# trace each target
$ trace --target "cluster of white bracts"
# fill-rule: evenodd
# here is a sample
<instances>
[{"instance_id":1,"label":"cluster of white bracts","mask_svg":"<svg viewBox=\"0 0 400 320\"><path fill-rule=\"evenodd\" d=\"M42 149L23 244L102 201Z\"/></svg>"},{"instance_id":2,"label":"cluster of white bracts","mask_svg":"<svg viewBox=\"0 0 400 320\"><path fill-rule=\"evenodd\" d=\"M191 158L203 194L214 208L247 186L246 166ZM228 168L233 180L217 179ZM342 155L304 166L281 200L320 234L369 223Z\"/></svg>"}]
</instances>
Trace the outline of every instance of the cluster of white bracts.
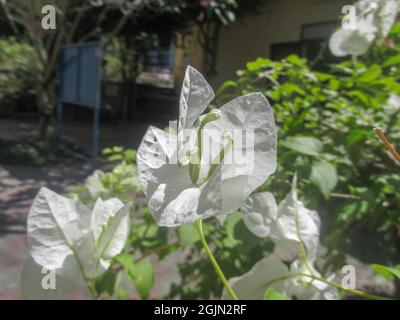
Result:
<instances>
[{"instance_id":1,"label":"cluster of white bracts","mask_svg":"<svg viewBox=\"0 0 400 320\"><path fill-rule=\"evenodd\" d=\"M201 123L207 116L201 116L214 98L213 90L198 71L189 66L187 69L180 98L178 132L172 133L151 126L144 137L138 151L137 161L139 178L147 198L149 207L157 223L162 226L175 226L214 216L228 214L237 210L254 190L267 180L276 168L276 128L271 108L265 97L260 93L249 94L235 99L209 114L213 119L202 128ZM224 147L221 143L221 137L233 134L241 129L253 134L251 143L242 144L233 139L232 146L226 149L225 158L240 160L227 163L221 161L214 174L206 178L211 166L210 159L214 159ZM200 149L196 147L199 131L210 144L202 149L199 164L199 183L194 183L190 173L190 156Z\"/></svg>"},{"instance_id":2,"label":"cluster of white bracts","mask_svg":"<svg viewBox=\"0 0 400 320\"><path fill-rule=\"evenodd\" d=\"M92 210L78 202L61 196L43 187L36 197L29 213L27 226L29 251L30 255L24 267L21 279L21 288L24 298L33 299L48 299L62 298L68 293L83 287L107 270L109 266L108 260L120 253L124 246L128 235L130 226L129 207L116 198L105 201L98 199ZM43 288L43 279L50 271L55 275L54 288Z\"/></svg>"},{"instance_id":3,"label":"cluster of white bracts","mask_svg":"<svg viewBox=\"0 0 400 320\"><path fill-rule=\"evenodd\" d=\"M308 210L298 199L295 185L281 204L277 205L272 194L265 192L249 197L276 170L276 128L271 108L265 97L259 93L242 96L207 114L202 115L214 97L214 93L201 74L192 67L188 67L182 88L177 132L173 133L150 127L144 137L138 151L137 159L139 178L155 221L160 225L169 227L234 212L241 208L247 227L259 237L271 237L280 248L284 248L292 261L290 269L275 255L261 260L247 273L230 281L240 299L263 298L268 282L280 277L296 273L319 275L312 266L318 250L320 221L317 212ZM98 200L92 210L77 202L60 196L43 187L34 201L28 217L28 240L30 255L22 275L22 294L28 298L61 298L66 294L91 282L109 267L107 260L119 254L123 248L129 232L129 208L118 199ZM315 280L311 283L308 278L290 278L270 285L287 295L303 299L336 298L336 291ZM46 290L42 288L43 268L56 272L56 290ZM240 143L234 134L235 130L248 130L252 135L251 143ZM235 159L240 161L210 163L210 159L217 159L221 153L224 159ZM90 191L98 195L100 185L96 182ZM202 139L207 139L212 144L210 148L203 147ZM307 258L298 259L301 247Z\"/></svg>"},{"instance_id":4,"label":"cluster of white bracts","mask_svg":"<svg viewBox=\"0 0 400 320\"><path fill-rule=\"evenodd\" d=\"M267 289L271 287L290 297L295 297L299 299L338 299L337 290L317 280L311 279L305 276L299 277L290 277L300 273L321 277L313 265L316 258L319 245L320 219L317 212L307 209L302 202L298 200L295 180L292 189L282 202L278 206L273 195L269 192L257 193L248 199L241 209L245 224L252 233L259 237L270 237L276 243L274 254L261 260L248 272L241 276L230 280L232 287L240 299L262 299ZM272 282L282 277L287 277L281 281ZM225 291L222 298L229 298ZM290 262L290 267L282 261Z\"/></svg>"},{"instance_id":5,"label":"cluster of white bracts","mask_svg":"<svg viewBox=\"0 0 400 320\"><path fill-rule=\"evenodd\" d=\"M353 29L344 28L342 27L331 36L329 43L330 52L334 55L340 57L348 55L357 56L361 55L366 52L375 38L379 36L386 37L395 21L397 15L400 9L400 0L359 0L354 5L356 9L355 24L355 28Z\"/></svg>"}]
</instances>

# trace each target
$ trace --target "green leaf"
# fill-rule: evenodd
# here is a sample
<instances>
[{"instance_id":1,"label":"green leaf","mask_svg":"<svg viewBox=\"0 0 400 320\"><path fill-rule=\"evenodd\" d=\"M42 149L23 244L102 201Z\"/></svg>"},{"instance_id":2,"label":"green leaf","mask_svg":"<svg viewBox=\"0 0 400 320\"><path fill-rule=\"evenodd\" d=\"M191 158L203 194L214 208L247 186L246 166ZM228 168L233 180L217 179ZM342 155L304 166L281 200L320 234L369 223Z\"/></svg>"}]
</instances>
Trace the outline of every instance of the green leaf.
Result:
<instances>
[{"instance_id":1,"label":"green leaf","mask_svg":"<svg viewBox=\"0 0 400 320\"><path fill-rule=\"evenodd\" d=\"M228 88L233 87L237 87L237 83L235 81L229 80L227 81L226 81L221 85L216 94L218 96L219 96Z\"/></svg>"},{"instance_id":2,"label":"green leaf","mask_svg":"<svg viewBox=\"0 0 400 320\"><path fill-rule=\"evenodd\" d=\"M135 150L133 149L128 149L123 152L125 160L129 163L135 163L136 161L136 155L137 155Z\"/></svg>"},{"instance_id":3,"label":"green leaf","mask_svg":"<svg viewBox=\"0 0 400 320\"><path fill-rule=\"evenodd\" d=\"M301 66L305 65L304 64L303 60L297 55L293 54L288 56L284 59L288 62L294 65Z\"/></svg>"},{"instance_id":4,"label":"green leaf","mask_svg":"<svg viewBox=\"0 0 400 320\"><path fill-rule=\"evenodd\" d=\"M400 64L400 55L394 55L396 56L392 56L385 60L383 64L383 67L389 67L395 65Z\"/></svg>"},{"instance_id":5,"label":"green leaf","mask_svg":"<svg viewBox=\"0 0 400 320\"><path fill-rule=\"evenodd\" d=\"M119 161L123 159L123 158L121 154L115 154L111 156L107 159L110 161Z\"/></svg>"},{"instance_id":6,"label":"green leaf","mask_svg":"<svg viewBox=\"0 0 400 320\"><path fill-rule=\"evenodd\" d=\"M279 97L282 95L286 97L288 97L292 96L293 93L304 96L306 94L304 90L300 88L297 84L288 82L287 82L277 88L278 95Z\"/></svg>"},{"instance_id":7,"label":"green leaf","mask_svg":"<svg viewBox=\"0 0 400 320\"><path fill-rule=\"evenodd\" d=\"M112 149L110 148L106 148L102 150L102 154L105 155L107 155L113 153Z\"/></svg>"},{"instance_id":8,"label":"green leaf","mask_svg":"<svg viewBox=\"0 0 400 320\"><path fill-rule=\"evenodd\" d=\"M123 147L119 146L114 146L112 149L114 153L121 153L123 151Z\"/></svg>"},{"instance_id":9,"label":"green leaf","mask_svg":"<svg viewBox=\"0 0 400 320\"><path fill-rule=\"evenodd\" d=\"M326 199L328 199L332 190L336 187L338 178L337 177L337 172L334 166L327 162L317 162L312 165L310 180L313 184L317 186Z\"/></svg>"},{"instance_id":10,"label":"green leaf","mask_svg":"<svg viewBox=\"0 0 400 320\"><path fill-rule=\"evenodd\" d=\"M282 294L273 288L268 288L264 295L264 300L290 300L288 297Z\"/></svg>"},{"instance_id":11,"label":"green leaf","mask_svg":"<svg viewBox=\"0 0 400 320\"><path fill-rule=\"evenodd\" d=\"M109 268L107 271L100 276L95 279L95 289L98 294L102 293L103 292L107 292L111 297L114 293L114 291L116 286L117 278L117 274L111 269L113 268Z\"/></svg>"},{"instance_id":12,"label":"green leaf","mask_svg":"<svg viewBox=\"0 0 400 320\"><path fill-rule=\"evenodd\" d=\"M319 140L315 138L311 137L290 137L283 141L281 144L287 148L303 154L314 156L318 156L322 151L323 147L323 143Z\"/></svg>"},{"instance_id":13,"label":"green leaf","mask_svg":"<svg viewBox=\"0 0 400 320\"><path fill-rule=\"evenodd\" d=\"M355 90L348 93L349 98L350 97L355 98L360 102L366 106L369 106L370 104L370 99L368 95L359 90Z\"/></svg>"},{"instance_id":14,"label":"green leaf","mask_svg":"<svg viewBox=\"0 0 400 320\"><path fill-rule=\"evenodd\" d=\"M131 254L123 253L114 258L115 260L123 266L128 276L132 276L133 269L134 263L133 257Z\"/></svg>"},{"instance_id":15,"label":"green leaf","mask_svg":"<svg viewBox=\"0 0 400 320\"><path fill-rule=\"evenodd\" d=\"M356 80L363 83L370 83L374 81L379 78L382 74L382 69L381 67L377 65L374 65L367 70L357 75Z\"/></svg>"},{"instance_id":16,"label":"green leaf","mask_svg":"<svg viewBox=\"0 0 400 320\"><path fill-rule=\"evenodd\" d=\"M382 275L387 279L392 279L394 275L397 279L399 279L400 281L400 265L398 265L395 267L389 267L377 264L373 264L371 267L374 271Z\"/></svg>"},{"instance_id":17,"label":"green leaf","mask_svg":"<svg viewBox=\"0 0 400 320\"><path fill-rule=\"evenodd\" d=\"M185 247L195 243L199 241L200 239L196 226L193 224L184 224L179 227L178 231L178 235L181 247Z\"/></svg>"},{"instance_id":18,"label":"green leaf","mask_svg":"<svg viewBox=\"0 0 400 320\"><path fill-rule=\"evenodd\" d=\"M137 289L142 299L147 299L151 290L153 286L154 280L154 271L153 266L150 260L146 259L135 263L132 269L132 275L136 289Z\"/></svg>"},{"instance_id":19,"label":"green leaf","mask_svg":"<svg viewBox=\"0 0 400 320\"><path fill-rule=\"evenodd\" d=\"M248 62L246 65L247 70L250 71L255 71L260 69L261 68L267 67L271 65L272 62L268 59L260 58L260 57L256 59L256 60Z\"/></svg>"}]
</instances>

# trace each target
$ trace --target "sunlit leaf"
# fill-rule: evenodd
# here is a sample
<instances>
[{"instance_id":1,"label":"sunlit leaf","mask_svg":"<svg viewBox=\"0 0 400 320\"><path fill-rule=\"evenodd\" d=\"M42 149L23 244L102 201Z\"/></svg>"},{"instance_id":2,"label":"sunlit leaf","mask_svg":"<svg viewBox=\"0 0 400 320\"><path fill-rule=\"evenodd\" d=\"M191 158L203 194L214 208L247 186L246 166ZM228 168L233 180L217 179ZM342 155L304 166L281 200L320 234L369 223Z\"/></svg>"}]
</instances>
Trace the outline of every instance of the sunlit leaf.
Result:
<instances>
[{"instance_id":1,"label":"sunlit leaf","mask_svg":"<svg viewBox=\"0 0 400 320\"><path fill-rule=\"evenodd\" d=\"M290 299L273 288L268 288L264 295L264 300L290 300Z\"/></svg>"},{"instance_id":2,"label":"sunlit leaf","mask_svg":"<svg viewBox=\"0 0 400 320\"><path fill-rule=\"evenodd\" d=\"M287 148L303 154L314 156L318 156L322 151L323 147L323 143L319 140L313 137L307 137L303 136L305 137L290 137L280 143Z\"/></svg>"},{"instance_id":3,"label":"sunlit leaf","mask_svg":"<svg viewBox=\"0 0 400 320\"><path fill-rule=\"evenodd\" d=\"M336 186L338 181L337 172L335 167L331 164L327 162L317 162L312 165L312 167L310 179L319 189L321 191L325 198L329 198L330 194Z\"/></svg>"}]
</instances>

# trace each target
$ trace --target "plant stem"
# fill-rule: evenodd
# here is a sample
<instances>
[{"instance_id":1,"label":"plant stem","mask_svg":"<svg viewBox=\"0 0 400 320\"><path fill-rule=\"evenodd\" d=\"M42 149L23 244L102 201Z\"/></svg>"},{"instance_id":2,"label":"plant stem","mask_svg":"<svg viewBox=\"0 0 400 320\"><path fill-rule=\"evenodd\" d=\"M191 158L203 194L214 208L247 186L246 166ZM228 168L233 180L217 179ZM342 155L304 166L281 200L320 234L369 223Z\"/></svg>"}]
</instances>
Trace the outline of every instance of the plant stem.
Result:
<instances>
[{"instance_id":1,"label":"plant stem","mask_svg":"<svg viewBox=\"0 0 400 320\"><path fill-rule=\"evenodd\" d=\"M381 128L378 127L374 128L374 129L380 139L396 160L400 165L400 156L397 152L393 146L386 137Z\"/></svg>"},{"instance_id":2,"label":"plant stem","mask_svg":"<svg viewBox=\"0 0 400 320\"><path fill-rule=\"evenodd\" d=\"M366 293L360 290L354 289L346 288L336 283L313 275L301 274L303 276L309 277L315 280L317 280L331 286L343 291L347 292L351 294L360 296L367 299L376 300L390 300L392 299L372 294Z\"/></svg>"},{"instance_id":3,"label":"plant stem","mask_svg":"<svg viewBox=\"0 0 400 320\"><path fill-rule=\"evenodd\" d=\"M238 300L238 297L230 286L219 265L212 253L207 243L205 238L202 224L202 220L197 220L196 225L200 238L202 244L206 252L208 257L215 269L219 277L226 289L234 300Z\"/></svg>"},{"instance_id":4,"label":"plant stem","mask_svg":"<svg viewBox=\"0 0 400 320\"><path fill-rule=\"evenodd\" d=\"M267 283L266 287L270 286L274 283L296 277L307 277L324 283L330 286L334 287L338 289L346 292L350 294L362 297L366 299L377 300L393 300L389 298L363 292L363 291L355 289L346 288L336 283L316 276L302 273L297 273L290 275L281 277L273 280L268 283Z\"/></svg>"}]
</instances>

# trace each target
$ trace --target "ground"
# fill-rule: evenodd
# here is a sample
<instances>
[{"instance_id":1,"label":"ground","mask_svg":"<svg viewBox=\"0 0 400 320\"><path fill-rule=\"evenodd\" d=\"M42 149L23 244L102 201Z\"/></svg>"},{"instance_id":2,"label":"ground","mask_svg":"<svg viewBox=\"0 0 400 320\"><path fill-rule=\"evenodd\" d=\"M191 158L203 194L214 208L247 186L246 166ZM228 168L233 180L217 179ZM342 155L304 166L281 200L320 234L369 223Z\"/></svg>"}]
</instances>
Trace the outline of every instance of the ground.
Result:
<instances>
[{"instance_id":1,"label":"ground","mask_svg":"<svg viewBox=\"0 0 400 320\"><path fill-rule=\"evenodd\" d=\"M40 187L45 186L59 193L65 192L72 186L82 184L87 176L91 174L92 170L89 164L83 161L68 161L68 165L62 164L43 167L23 166L10 166L0 165L0 299L20 299L19 283L22 267L27 253L26 244L26 219L32 202ZM120 145L127 147L137 147L143 134L148 127L144 124L106 125L101 126L101 147ZM14 139L35 135L35 122L29 119L25 120L0 119L0 139ZM172 268L180 258L175 255L160 263L156 263L156 285L151 295L153 297L168 291L171 281L176 281L176 271ZM69 137L75 138L85 150L90 150L91 137L90 132L90 124L84 124L80 130L78 123L73 123L65 129ZM85 293L79 292L74 294L71 298L88 298ZM133 293L131 298L137 298L137 295Z\"/></svg>"}]
</instances>

